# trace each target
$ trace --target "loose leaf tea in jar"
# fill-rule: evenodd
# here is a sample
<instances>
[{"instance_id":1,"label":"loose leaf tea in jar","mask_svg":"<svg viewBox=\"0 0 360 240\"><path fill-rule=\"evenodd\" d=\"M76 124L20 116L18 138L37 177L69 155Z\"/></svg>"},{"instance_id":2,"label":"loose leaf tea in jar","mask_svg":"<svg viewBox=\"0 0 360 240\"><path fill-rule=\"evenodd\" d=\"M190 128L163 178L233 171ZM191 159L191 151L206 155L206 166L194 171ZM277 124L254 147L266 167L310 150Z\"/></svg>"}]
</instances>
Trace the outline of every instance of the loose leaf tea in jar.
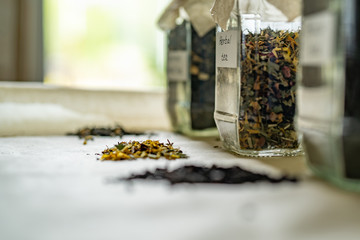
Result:
<instances>
[{"instance_id":1,"label":"loose leaf tea in jar","mask_svg":"<svg viewBox=\"0 0 360 240\"><path fill-rule=\"evenodd\" d=\"M174 130L181 133L192 136L217 136L217 131L213 115L214 111L215 95L215 24L212 19L209 10L213 0L173 0L164 12L159 21L159 27L167 32L167 74L168 94L167 107L171 122Z\"/></svg>"},{"instance_id":2,"label":"loose leaf tea in jar","mask_svg":"<svg viewBox=\"0 0 360 240\"><path fill-rule=\"evenodd\" d=\"M281 30L273 30L269 27L260 31L260 33L256 34L249 32L243 36L242 47L245 53L241 59L241 85L240 100L239 131L240 145L241 149L250 150L258 150L275 148L296 149L299 145L294 123L296 99L296 77L298 61L298 32L292 32Z\"/></svg>"},{"instance_id":3,"label":"loose leaf tea in jar","mask_svg":"<svg viewBox=\"0 0 360 240\"><path fill-rule=\"evenodd\" d=\"M300 21L289 21L290 17L284 15L282 11L267 1L260 0L246 1L237 0L233 2L233 7L230 14L223 10L228 8L232 1L217 0L212 10L215 20L218 24L216 62L217 67L216 84L216 96L215 119L224 147L239 154L251 156L272 156L297 155L301 153L298 137L295 127L296 97L296 84L299 50ZM294 7L299 8L298 1L289 2L290 5L296 3ZM230 16L226 18L218 15ZM223 19L227 19L226 25Z\"/></svg>"}]
</instances>

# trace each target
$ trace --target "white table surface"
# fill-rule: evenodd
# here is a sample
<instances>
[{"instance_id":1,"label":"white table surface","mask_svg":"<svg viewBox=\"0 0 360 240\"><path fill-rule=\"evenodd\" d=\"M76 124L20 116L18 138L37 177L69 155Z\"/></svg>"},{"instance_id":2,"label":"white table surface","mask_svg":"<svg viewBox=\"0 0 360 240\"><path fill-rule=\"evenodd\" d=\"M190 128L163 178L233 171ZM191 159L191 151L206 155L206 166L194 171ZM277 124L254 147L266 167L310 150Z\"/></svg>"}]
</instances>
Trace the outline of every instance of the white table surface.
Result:
<instances>
[{"instance_id":1,"label":"white table surface","mask_svg":"<svg viewBox=\"0 0 360 240\"><path fill-rule=\"evenodd\" d=\"M121 239L207 240L258 239L294 240L312 239L317 240L360 239L360 194L346 192L311 176L307 170L303 157L253 159L236 156L213 146L219 146L220 142L196 140L166 132L162 132L151 139L163 141L170 140L190 157L174 161L144 159L132 161L96 161L96 154L118 142L120 138L106 137L97 137L86 145L75 136L12 137L0 139L0 239L38 240ZM237 165L249 170L276 176L286 173L300 177L301 181L297 184L289 183L276 184L264 183L254 183L236 185L202 184L182 184L172 186L165 181L157 181L111 182L114 178L127 176L131 174L166 166L170 168L191 164L209 166L215 164L226 167ZM122 140L145 140L148 136L126 136Z\"/></svg>"}]
</instances>

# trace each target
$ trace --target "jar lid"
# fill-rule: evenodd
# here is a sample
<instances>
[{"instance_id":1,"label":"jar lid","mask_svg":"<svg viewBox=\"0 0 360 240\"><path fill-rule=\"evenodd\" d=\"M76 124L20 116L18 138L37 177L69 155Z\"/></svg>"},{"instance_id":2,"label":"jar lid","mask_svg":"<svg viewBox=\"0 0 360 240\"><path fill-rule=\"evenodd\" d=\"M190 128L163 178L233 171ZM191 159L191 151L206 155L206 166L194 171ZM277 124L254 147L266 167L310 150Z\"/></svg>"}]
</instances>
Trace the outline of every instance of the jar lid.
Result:
<instances>
[{"instance_id":1,"label":"jar lid","mask_svg":"<svg viewBox=\"0 0 360 240\"><path fill-rule=\"evenodd\" d=\"M227 22L232 14L258 14L263 21L282 21L286 22L288 21L292 21L301 15L301 0L235 0L215 0L213 7L211 9L211 14L214 20L223 30L227 30Z\"/></svg>"},{"instance_id":2,"label":"jar lid","mask_svg":"<svg viewBox=\"0 0 360 240\"><path fill-rule=\"evenodd\" d=\"M173 0L167 7L162 14L158 21L158 25L162 30L166 31L175 28L177 19L181 18L185 18L185 20L189 20L193 26L195 30L200 37L204 36L204 35L216 26L211 16L210 11L211 5L212 7L213 0ZM187 18L181 13L182 11L186 13Z\"/></svg>"}]
</instances>

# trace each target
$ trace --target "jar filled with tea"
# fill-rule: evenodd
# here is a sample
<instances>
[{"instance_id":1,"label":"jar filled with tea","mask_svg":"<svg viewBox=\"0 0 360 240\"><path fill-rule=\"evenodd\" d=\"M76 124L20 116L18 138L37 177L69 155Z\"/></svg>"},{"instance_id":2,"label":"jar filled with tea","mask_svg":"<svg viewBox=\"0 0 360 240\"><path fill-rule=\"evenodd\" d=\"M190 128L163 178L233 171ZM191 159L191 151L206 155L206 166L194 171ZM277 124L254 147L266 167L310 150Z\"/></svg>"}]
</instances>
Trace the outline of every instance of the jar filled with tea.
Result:
<instances>
[{"instance_id":1,"label":"jar filled with tea","mask_svg":"<svg viewBox=\"0 0 360 240\"><path fill-rule=\"evenodd\" d=\"M191 136L213 136L218 135L213 115L215 100L215 24L210 14L209 10L212 5L212 0L174 0L169 5L159 20L158 24L167 34L167 107L171 122L174 130L181 133Z\"/></svg>"},{"instance_id":2,"label":"jar filled with tea","mask_svg":"<svg viewBox=\"0 0 360 240\"><path fill-rule=\"evenodd\" d=\"M302 44L301 59L300 63L302 76L299 85L299 96L298 101L299 109L297 122L303 135L303 143L307 161L314 173L346 189L360 191L360 158L359 154L360 142L360 55L360 2L355 0L324 0L314 1L304 0L303 15L303 26L301 40Z\"/></svg>"},{"instance_id":3,"label":"jar filled with tea","mask_svg":"<svg viewBox=\"0 0 360 240\"><path fill-rule=\"evenodd\" d=\"M241 1L217 0L211 10L218 25L216 39L216 93L215 118L222 142L225 148L242 155L253 156L289 156L301 154L300 144L295 125L296 99L296 82L298 69L299 47L299 38L301 23L299 15L301 7L301 1L284 1L288 3L285 7L283 1L269 0L255 0Z\"/></svg>"}]
</instances>

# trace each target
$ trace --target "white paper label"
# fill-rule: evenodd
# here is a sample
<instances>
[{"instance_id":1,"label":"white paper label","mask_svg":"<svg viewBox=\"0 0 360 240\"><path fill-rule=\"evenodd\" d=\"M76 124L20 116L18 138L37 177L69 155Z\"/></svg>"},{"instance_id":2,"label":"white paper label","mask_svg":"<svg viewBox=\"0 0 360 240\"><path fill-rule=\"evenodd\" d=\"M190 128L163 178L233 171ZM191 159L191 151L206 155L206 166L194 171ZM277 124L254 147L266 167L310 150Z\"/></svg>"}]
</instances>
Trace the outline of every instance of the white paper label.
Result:
<instances>
[{"instance_id":1,"label":"white paper label","mask_svg":"<svg viewBox=\"0 0 360 240\"><path fill-rule=\"evenodd\" d=\"M216 33L216 67L235 68L237 68L238 42L238 38L239 32L234 30L229 30L231 31L224 32L220 32Z\"/></svg>"},{"instance_id":2,"label":"white paper label","mask_svg":"<svg viewBox=\"0 0 360 240\"><path fill-rule=\"evenodd\" d=\"M332 57L334 52L335 34L335 16L331 12L326 11L318 13L309 15L304 17L302 30L301 35L301 57L302 65L320 66L328 61Z\"/></svg>"},{"instance_id":3,"label":"white paper label","mask_svg":"<svg viewBox=\"0 0 360 240\"><path fill-rule=\"evenodd\" d=\"M188 79L189 73L189 55L187 51L178 50L176 51L169 51L168 53L167 68L167 76L170 82L171 81L185 81Z\"/></svg>"}]
</instances>

